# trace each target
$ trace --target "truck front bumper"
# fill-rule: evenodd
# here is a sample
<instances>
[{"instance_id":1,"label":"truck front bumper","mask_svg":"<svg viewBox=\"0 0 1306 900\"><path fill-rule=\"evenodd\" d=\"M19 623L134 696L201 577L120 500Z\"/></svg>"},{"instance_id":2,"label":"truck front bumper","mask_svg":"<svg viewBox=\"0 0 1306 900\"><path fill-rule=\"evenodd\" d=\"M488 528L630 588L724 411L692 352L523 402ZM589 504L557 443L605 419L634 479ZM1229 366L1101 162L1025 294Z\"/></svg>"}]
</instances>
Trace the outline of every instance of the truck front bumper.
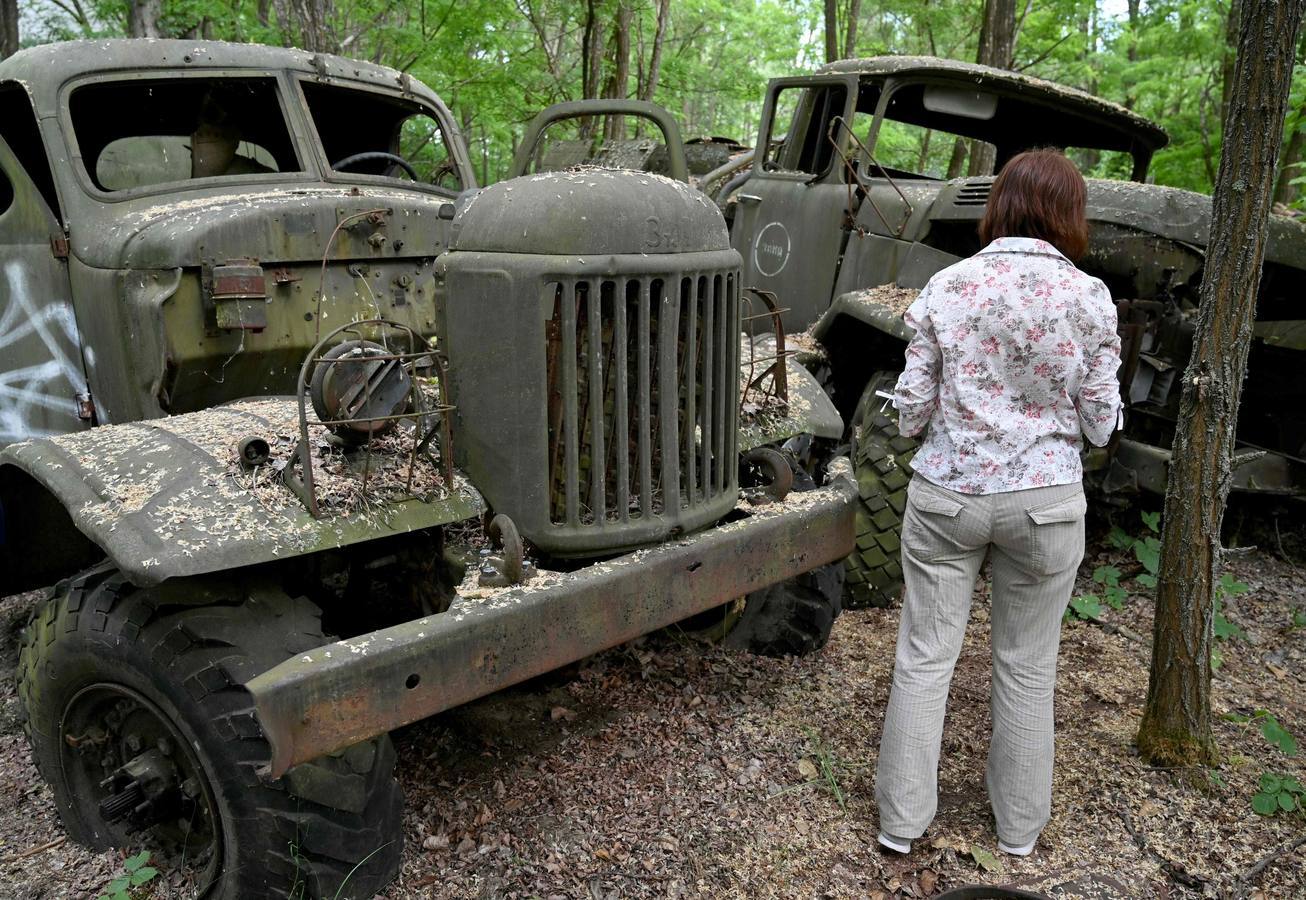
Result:
<instances>
[{"instance_id":1,"label":"truck front bumper","mask_svg":"<svg viewBox=\"0 0 1306 900\"><path fill-rule=\"evenodd\" d=\"M831 485L814 491L790 494L784 502L753 508L739 518L687 538L630 554L568 574L549 576L479 601L459 601L448 613L419 619L319 648L278 665L247 683L273 755L264 776L277 778L293 766L502 689L846 556L854 546L853 508L856 491L845 460L831 467Z\"/></svg>"}]
</instances>

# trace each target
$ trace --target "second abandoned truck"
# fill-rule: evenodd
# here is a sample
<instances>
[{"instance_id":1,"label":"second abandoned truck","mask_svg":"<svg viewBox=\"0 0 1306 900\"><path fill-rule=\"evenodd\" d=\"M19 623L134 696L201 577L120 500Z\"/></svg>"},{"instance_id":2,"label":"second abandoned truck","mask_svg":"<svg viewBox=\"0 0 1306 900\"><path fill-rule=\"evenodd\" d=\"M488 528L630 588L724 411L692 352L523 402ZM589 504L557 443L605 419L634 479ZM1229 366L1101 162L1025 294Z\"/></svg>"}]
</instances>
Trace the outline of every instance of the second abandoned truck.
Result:
<instances>
[{"instance_id":1,"label":"second abandoned truck","mask_svg":"<svg viewBox=\"0 0 1306 900\"><path fill-rule=\"evenodd\" d=\"M836 460L824 485L782 496L793 474L782 456L763 448L807 429L798 407L741 430L740 263L717 207L685 183L638 173L591 170L517 178L479 191L452 117L431 90L393 69L298 51L220 43L111 41L30 48L0 63L0 446L0 567L5 595L58 582L24 633L17 683L35 758L72 838L99 848L144 840L193 866L205 897L370 897L399 870L402 808L387 731L671 623L689 621L763 652L805 652L823 644L839 606L840 558L851 550L854 487ZM772 503L740 503L740 455L747 452L771 487ZM482 531L498 546L480 551L464 579L455 539Z\"/></svg>"}]
</instances>

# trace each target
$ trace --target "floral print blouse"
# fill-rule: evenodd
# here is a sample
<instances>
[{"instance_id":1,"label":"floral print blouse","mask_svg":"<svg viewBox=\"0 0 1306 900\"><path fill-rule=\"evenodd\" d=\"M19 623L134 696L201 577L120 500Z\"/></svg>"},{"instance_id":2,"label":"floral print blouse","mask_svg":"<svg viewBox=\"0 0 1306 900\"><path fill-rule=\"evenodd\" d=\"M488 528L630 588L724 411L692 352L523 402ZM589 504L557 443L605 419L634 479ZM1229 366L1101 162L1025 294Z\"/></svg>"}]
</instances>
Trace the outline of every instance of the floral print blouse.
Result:
<instances>
[{"instance_id":1,"label":"floral print blouse","mask_svg":"<svg viewBox=\"0 0 1306 900\"><path fill-rule=\"evenodd\" d=\"M1093 445L1103 446L1117 426L1121 405L1117 374L1121 362L1116 311L1104 283L1080 271L1050 244L1036 238L997 238L978 254L936 273L903 316L915 333L906 351L906 365L893 394L901 432L910 436L929 428L911 464L916 473L931 482L966 494L986 494L1078 482L1081 478L1081 432Z\"/></svg>"}]
</instances>

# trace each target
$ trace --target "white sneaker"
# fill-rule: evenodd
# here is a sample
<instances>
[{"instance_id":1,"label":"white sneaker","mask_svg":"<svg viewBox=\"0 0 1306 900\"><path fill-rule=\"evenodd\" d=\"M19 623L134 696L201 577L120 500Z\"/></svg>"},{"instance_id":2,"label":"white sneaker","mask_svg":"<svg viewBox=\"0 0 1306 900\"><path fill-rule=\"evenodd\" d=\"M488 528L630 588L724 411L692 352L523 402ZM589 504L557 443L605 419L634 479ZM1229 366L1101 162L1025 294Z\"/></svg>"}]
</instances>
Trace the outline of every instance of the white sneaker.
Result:
<instances>
[{"instance_id":1,"label":"white sneaker","mask_svg":"<svg viewBox=\"0 0 1306 900\"><path fill-rule=\"evenodd\" d=\"M1005 854L1022 857L1029 856L1035 847L1036 841L1032 841L1026 845L1018 847L1010 846L1000 840L998 842L998 849Z\"/></svg>"},{"instance_id":2,"label":"white sneaker","mask_svg":"<svg viewBox=\"0 0 1306 900\"><path fill-rule=\"evenodd\" d=\"M883 846L899 854L910 854L912 846L912 840L893 837L882 832L878 834L878 843Z\"/></svg>"}]
</instances>

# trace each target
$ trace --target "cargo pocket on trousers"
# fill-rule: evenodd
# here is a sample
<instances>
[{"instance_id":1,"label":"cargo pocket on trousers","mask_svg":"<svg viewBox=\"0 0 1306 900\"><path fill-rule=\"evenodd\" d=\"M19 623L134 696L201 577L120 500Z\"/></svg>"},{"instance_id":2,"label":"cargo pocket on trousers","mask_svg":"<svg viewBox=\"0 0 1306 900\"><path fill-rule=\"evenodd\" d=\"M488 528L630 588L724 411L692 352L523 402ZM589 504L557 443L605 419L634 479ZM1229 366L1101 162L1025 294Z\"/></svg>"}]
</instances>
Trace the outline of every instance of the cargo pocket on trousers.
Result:
<instances>
[{"instance_id":1,"label":"cargo pocket on trousers","mask_svg":"<svg viewBox=\"0 0 1306 900\"><path fill-rule=\"evenodd\" d=\"M923 562L936 561L961 551L956 538L957 519L965 507L962 503L927 487L923 488L914 483L910 486L902 539L905 547L915 558Z\"/></svg>"},{"instance_id":2,"label":"cargo pocket on trousers","mask_svg":"<svg viewBox=\"0 0 1306 900\"><path fill-rule=\"evenodd\" d=\"M1026 511L1031 523L1031 538L1029 564L1032 571L1041 575L1055 575L1077 565L1082 561L1085 549L1084 520L1088 504L1082 490L1074 495Z\"/></svg>"}]
</instances>

